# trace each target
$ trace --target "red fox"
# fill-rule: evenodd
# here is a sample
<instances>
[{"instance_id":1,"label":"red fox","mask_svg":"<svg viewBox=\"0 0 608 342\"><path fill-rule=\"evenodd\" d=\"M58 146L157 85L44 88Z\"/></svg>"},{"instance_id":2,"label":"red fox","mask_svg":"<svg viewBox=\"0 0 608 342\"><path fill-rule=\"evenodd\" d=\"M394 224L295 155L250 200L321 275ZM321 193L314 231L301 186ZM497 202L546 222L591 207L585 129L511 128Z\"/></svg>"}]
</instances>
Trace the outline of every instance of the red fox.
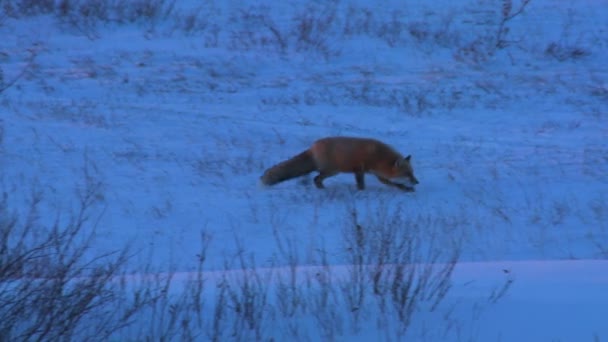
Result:
<instances>
[{"instance_id":1,"label":"red fox","mask_svg":"<svg viewBox=\"0 0 608 342\"><path fill-rule=\"evenodd\" d=\"M365 189L364 177L367 172L376 176L381 183L407 191L414 191L414 185L419 183L414 174L411 164L411 155L404 157L389 145L375 139L350 137L327 137L315 141L310 148L292 158L273 166L266 170L260 179L263 184L269 186L316 171L320 173L314 177L314 185L320 189L324 189L323 180L340 173L354 173L357 187L360 191Z\"/></svg>"}]
</instances>

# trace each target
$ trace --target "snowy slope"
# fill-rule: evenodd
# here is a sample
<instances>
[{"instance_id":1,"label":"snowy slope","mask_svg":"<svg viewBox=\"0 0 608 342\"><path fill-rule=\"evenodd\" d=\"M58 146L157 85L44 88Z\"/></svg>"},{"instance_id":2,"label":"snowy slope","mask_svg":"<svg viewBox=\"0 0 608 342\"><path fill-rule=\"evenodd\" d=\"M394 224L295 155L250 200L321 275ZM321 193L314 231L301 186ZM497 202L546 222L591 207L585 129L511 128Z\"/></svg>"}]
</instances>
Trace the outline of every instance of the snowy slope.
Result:
<instances>
[{"instance_id":1,"label":"snowy slope","mask_svg":"<svg viewBox=\"0 0 608 342\"><path fill-rule=\"evenodd\" d=\"M485 281L484 262L515 270L519 276L504 298L478 318L469 303L454 310L470 310L466 336L449 335L454 338L481 340L531 340L608 338L600 317L606 315L606 278L591 279L607 268L601 261L608 256L608 73L608 12L604 1L531 1L521 14L504 23L509 30L498 38L502 4L483 1L444 2L390 1L380 5L370 1L316 2L233 2L176 2L178 17L147 23L106 23L74 27L52 15L15 18L3 17L0 23L0 65L4 80L11 80L26 71L13 86L0 93L0 146L1 184L13 199L11 208L23 211L34 184L44 191L43 217L49 224L78 204L73 192L84 184L83 171L103 184L96 203L96 243L91 253L105 253L130 243L137 253L128 268L137 273L148 263L162 271L190 272L196 268L202 231L211 237L205 269L224 270L227 262L244 250L255 257L256 266L271 268L289 265L277 243L282 239L298 242L295 252L301 265L319 265L319 249L332 265L349 264L348 244L343 233L352 227L352 211L357 212L359 224L370 230L395 216L402 229L416 235L422 246L449 252L458 247L461 263L454 275L455 290L445 301L456 300L467 291L466 281ZM366 192L357 192L351 174L328 179L325 192L296 180L261 189L257 182L264 169L307 148L316 138L337 134L376 137L411 155L419 185L415 193L400 193L368 177ZM191 10L199 27L190 31L182 29ZM467 295L484 299L488 291L473 292ZM566 273L546 271L558 268Z\"/></svg>"}]
</instances>

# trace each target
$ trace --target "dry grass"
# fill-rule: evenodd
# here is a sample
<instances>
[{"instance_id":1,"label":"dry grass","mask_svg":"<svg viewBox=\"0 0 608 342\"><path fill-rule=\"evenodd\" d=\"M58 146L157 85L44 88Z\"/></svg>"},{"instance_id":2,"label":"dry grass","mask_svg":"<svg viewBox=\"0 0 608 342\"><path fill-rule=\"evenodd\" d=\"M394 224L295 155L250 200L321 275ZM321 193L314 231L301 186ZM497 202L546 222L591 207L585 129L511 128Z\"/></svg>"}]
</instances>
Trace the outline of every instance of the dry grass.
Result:
<instances>
[{"instance_id":1,"label":"dry grass","mask_svg":"<svg viewBox=\"0 0 608 342\"><path fill-rule=\"evenodd\" d=\"M195 271L176 279L176 272L158 273L149 265L140 270L140 276L125 273L132 255L127 247L110 254L92 255L88 252L95 246L94 234L100 213L95 209L104 204L103 183L97 178L94 165L89 161L84 169L84 181L79 191L79 206L67 223L44 227L38 208L44 200L39 192L33 195L29 212L23 217L9 210L11 198L5 194L0 211L0 231L2 235L0 251L0 333L3 339L90 339L123 338L194 341L204 337L213 340L245 340L338 338L377 328L389 336L395 327L399 336L407 336L408 327L419 310L436 310L450 289L451 274L458 260L460 248L456 242L451 249L426 238L415 219L405 217L403 212L386 207L373 215L361 220L359 210L351 207L344 217L341 246L318 245L312 249L295 240L282 227L288 221L273 219L276 257L269 267L261 267L243 239L235 235L236 253L226 256L224 272L205 272L208 248L215 242L209 234L201 231L201 246ZM348 267L333 267L328 256L336 253L339 247ZM380 314L391 325L372 326L364 317Z\"/></svg>"}]
</instances>

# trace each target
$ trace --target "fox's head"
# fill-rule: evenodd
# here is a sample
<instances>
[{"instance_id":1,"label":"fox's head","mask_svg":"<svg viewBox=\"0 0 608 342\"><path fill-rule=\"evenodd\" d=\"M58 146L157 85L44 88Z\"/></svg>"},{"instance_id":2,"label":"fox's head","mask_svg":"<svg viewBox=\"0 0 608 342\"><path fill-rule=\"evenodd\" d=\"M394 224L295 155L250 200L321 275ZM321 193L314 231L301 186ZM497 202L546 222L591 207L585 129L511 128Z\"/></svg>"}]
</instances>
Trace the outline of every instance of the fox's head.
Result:
<instances>
[{"instance_id":1,"label":"fox's head","mask_svg":"<svg viewBox=\"0 0 608 342\"><path fill-rule=\"evenodd\" d=\"M411 155L406 156L408 157L401 158L396 161L394 165L394 168L396 172L397 176L391 179L392 181L408 185L414 185L419 184L419 182L414 175L413 169L411 165Z\"/></svg>"}]
</instances>

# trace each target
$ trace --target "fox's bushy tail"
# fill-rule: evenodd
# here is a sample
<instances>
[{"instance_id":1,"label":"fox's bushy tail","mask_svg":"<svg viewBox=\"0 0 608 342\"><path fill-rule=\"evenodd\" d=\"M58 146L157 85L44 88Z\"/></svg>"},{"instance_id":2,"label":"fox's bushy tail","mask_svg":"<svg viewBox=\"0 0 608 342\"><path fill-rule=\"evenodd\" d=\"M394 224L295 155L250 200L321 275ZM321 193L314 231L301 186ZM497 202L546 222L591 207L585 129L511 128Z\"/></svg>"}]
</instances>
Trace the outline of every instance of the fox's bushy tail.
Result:
<instances>
[{"instance_id":1,"label":"fox's bushy tail","mask_svg":"<svg viewBox=\"0 0 608 342\"><path fill-rule=\"evenodd\" d=\"M262 184L269 186L282 182L286 180L302 176L314 171L317 169L314 159L310 150L307 150L294 157L273 166L267 169L260 178Z\"/></svg>"}]
</instances>

